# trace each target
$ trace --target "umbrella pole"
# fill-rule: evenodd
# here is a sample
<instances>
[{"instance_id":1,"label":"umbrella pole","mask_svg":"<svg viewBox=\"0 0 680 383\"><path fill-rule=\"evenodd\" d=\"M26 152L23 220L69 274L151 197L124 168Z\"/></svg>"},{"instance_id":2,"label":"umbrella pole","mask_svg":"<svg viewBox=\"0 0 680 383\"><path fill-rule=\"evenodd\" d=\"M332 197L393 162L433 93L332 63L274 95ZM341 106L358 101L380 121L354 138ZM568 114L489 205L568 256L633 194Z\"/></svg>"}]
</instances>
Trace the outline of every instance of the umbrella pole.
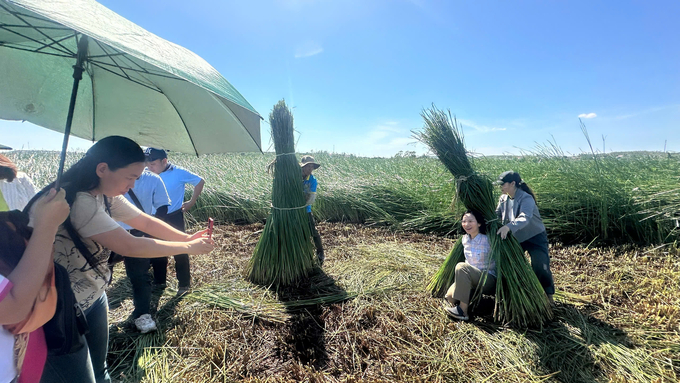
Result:
<instances>
[{"instance_id":1,"label":"umbrella pole","mask_svg":"<svg viewBox=\"0 0 680 383\"><path fill-rule=\"evenodd\" d=\"M78 47L76 64L73 66L74 70L73 75L74 80L72 90L65 129L61 155L56 182L55 183L55 189L59 191L61 178L64 168L66 155L74 112L78 89L80 80L82 79L82 74L84 70L84 63L87 56L88 42L88 37L83 34L78 42Z\"/></svg>"}]
</instances>

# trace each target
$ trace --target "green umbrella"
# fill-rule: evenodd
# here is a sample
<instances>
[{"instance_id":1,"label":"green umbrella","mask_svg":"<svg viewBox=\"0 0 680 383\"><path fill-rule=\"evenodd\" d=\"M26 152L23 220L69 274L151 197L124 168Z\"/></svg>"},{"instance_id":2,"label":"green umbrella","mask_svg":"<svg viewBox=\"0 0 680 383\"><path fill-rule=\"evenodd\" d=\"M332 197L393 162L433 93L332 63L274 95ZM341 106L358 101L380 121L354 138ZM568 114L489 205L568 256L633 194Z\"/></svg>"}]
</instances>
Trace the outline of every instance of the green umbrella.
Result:
<instances>
[{"instance_id":1,"label":"green umbrella","mask_svg":"<svg viewBox=\"0 0 680 383\"><path fill-rule=\"evenodd\" d=\"M143 145L199 155L208 153L261 151L260 136L260 116L239 92L207 62L189 50L156 36L92 0L0 0L0 119L25 120L52 130L65 133L61 165L58 174L62 172L69 134L94 141L110 135L126 136Z\"/></svg>"}]
</instances>

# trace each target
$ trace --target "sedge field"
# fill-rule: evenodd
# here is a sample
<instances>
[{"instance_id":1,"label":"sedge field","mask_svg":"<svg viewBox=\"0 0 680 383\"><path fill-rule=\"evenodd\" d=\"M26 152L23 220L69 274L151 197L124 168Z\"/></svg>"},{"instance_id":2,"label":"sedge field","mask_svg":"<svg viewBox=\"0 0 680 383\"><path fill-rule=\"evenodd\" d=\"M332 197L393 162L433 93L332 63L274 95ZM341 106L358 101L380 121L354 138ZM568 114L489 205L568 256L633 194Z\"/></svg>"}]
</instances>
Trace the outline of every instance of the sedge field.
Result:
<instances>
[{"instance_id":1,"label":"sedge field","mask_svg":"<svg viewBox=\"0 0 680 383\"><path fill-rule=\"evenodd\" d=\"M458 221L452 177L435 158L404 155L387 159L313 153L322 166L316 173L320 188L314 211L327 252L327 262L301 287L276 292L246 282L243 274L269 210L271 179L264 168L275 157L270 154L210 155L199 158L171 153L171 160L205 177L206 190L191 213L190 221L201 226L210 215L219 222L216 239L219 246L212 254L192 257L192 273L195 287L192 293L176 299L171 287L154 295L159 331L144 336L134 332L128 319L133 307L129 285L120 266L108 291L111 309L109 365L116 379L132 382L328 381L333 382L385 381L460 382L672 382L680 380L680 257L677 250L680 160L677 155L650 153L625 153L602 156L565 156L556 146L546 145L523 157L475 158L476 168L495 178L502 170L517 170L534 190L551 240L552 267L557 289L556 319L541 329L511 329L489 322L490 301L482 301L472 323L454 323L443 314L440 301L429 296L425 287L453 245ZM56 152L10 152L10 157L42 187L56 174ZM69 154L69 163L77 160L79 154Z\"/></svg>"}]
</instances>

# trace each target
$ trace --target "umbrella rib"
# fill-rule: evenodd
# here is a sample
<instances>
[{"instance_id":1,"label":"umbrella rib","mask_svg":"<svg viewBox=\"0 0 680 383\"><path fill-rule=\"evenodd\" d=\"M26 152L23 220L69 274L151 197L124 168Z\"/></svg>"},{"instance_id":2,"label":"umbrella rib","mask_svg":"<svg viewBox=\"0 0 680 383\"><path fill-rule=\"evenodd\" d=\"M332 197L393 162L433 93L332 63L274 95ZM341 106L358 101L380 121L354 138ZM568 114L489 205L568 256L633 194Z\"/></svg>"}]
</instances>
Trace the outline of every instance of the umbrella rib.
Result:
<instances>
[{"instance_id":1,"label":"umbrella rib","mask_svg":"<svg viewBox=\"0 0 680 383\"><path fill-rule=\"evenodd\" d=\"M74 31L72 29L63 27L59 27L45 26L37 27L29 25L9 24L1 24L4 26L14 28L26 28L33 29L37 28L49 30Z\"/></svg>"},{"instance_id":2,"label":"umbrella rib","mask_svg":"<svg viewBox=\"0 0 680 383\"><path fill-rule=\"evenodd\" d=\"M39 51L46 48L50 48L52 45L60 43L60 42L74 37L75 36L67 36L52 43L45 45L42 47L35 49L36 54L37 53L42 53Z\"/></svg>"},{"instance_id":3,"label":"umbrella rib","mask_svg":"<svg viewBox=\"0 0 680 383\"><path fill-rule=\"evenodd\" d=\"M110 57L114 56L127 55L127 54L123 52L119 52L119 53L106 54L100 55L91 55L87 57L91 59L94 58L99 58ZM96 39L95 41L97 41Z\"/></svg>"},{"instance_id":4,"label":"umbrella rib","mask_svg":"<svg viewBox=\"0 0 680 383\"><path fill-rule=\"evenodd\" d=\"M34 26L33 26L21 17L26 15L22 15L18 12L16 12L9 10L3 6L3 8L19 20L29 26L37 32L58 45L66 51L70 53L69 49L58 43L51 37L40 30L40 27ZM38 20L44 20L40 18L39 18ZM76 33L74 30L74 34ZM75 56L75 53L71 53L74 54Z\"/></svg>"},{"instance_id":5,"label":"umbrella rib","mask_svg":"<svg viewBox=\"0 0 680 383\"><path fill-rule=\"evenodd\" d=\"M26 18L29 18L38 20L43 22L50 23L56 25L61 28L65 27L60 23L49 19L47 19L39 16L18 12L20 11L14 11L0 4L0 8L4 9L7 13L11 14L18 18L17 14L18 15L20 15ZM68 30L72 30L73 29L67 27L64 29Z\"/></svg>"},{"instance_id":6,"label":"umbrella rib","mask_svg":"<svg viewBox=\"0 0 680 383\"><path fill-rule=\"evenodd\" d=\"M114 66L120 69L120 70L125 76L128 80L132 80L126 72L120 67L116 61L113 56L108 55L109 53L106 48L106 47L101 44L98 40L95 40L96 43L104 53L106 53L108 58L115 64Z\"/></svg>"},{"instance_id":7,"label":"umbrella rib","mask_svg":"<svg viewBox=\"0 0 680 383\"><path fill-rule=\"evenodd\" d=\"M4 47L10 49L14 49L27 52L36 53L54 56L59 57L71 58L74 56L72 55L60 54L48 52L37 52L33 49L22 48L10 45L6 45L2 43L0 43L0 47Z\"/></svg>"},{"instance_id":8,"label":"umbrella rib","mask_svg":"<svg viewBox=\"0 0 680 383\"><path fill-rule=\"evenodd\" d=\"M261 152L262 150L261 146L257 144L257 141L250 132L246 126L241 120L235 112L231 112L237 121L241 124L244 129L259 148ZM220 96L216 95L213 93L211 93L212 97L219 103L224 106L227 110L231 110L231 108L222 101ZM243 108L242 106L236 103L232 103L235 105L239 107ZM263 119L260 115L260 119L262 119L263 121Z\"/></svg>"},{"instance_id":9,"label":"umbrella rib","mask_svg":"<svg viewBox=\"0 0 680 383\"><path fill-rule=\"evenodd\" d=\"M140 65L130 58L128 53L123 52L113 53L109 53L106 49L106 47L101 45L96 39L95 41L98 45L105 53L104 55L90 56L90 58L101 58L108 57L113 61L115 65L101 61L96 61L101 65L115 66L125 73L124 70L133 71L140 73L144 73L174 79L176 79L176 76L171 76L165 75L162 70L157 73L152 72ZM138 67L140 69L133 69L135 68L120 65L117 61L114 60L113 56L120 56L127 61L132 64ZM148 82L153 83L152 80Z\"/></svg>"},{"instance_id":10,"label":"umbrella rib","mask_svg":"<svg viewBox=\"0 0 680 383\"><path fill-rule=\"evenodd\" d=\"M4 24L0 25L0 29L5 30L9 32L19 36L30 41L40 44L44 46L46 45L43 42L30 37L13 30L4 27ZM70 51L65 47L63 51L54 47L50 47L58 52L66 52L64 57L75 57L75 53ZM34 52L34 49L19 49L24 51ZM2 42L2 46L13 47L9 45L6 45ZM37 52L40 53L48 53L46 52ZM63 47L60 43L59 46Z\"/></svg>"},{"instance_id":11,"label":"umbrella rib","mask_svg":"<svg viewBox=\"0 0 680 383\"><path fill-rule=\"evenodd\" d=\"M101 65L114 66L120 69L125 73L126 77L132 81L125 71L133 71L142 74L146 74L177 80L186 81L179 77L165 74L166 72L162 70L158 70L158 72L151 71L130 58L129 54L122 52L115 53L109 54L105 46L102 46L96 39L95 41L106 54L105 55L91 56L93 58L109 57L113 61L115 65L102 61L98 61L90 60L96 62ZM113 56L120 56L127 61L132 64L138 67L139 69L131 68L133 67L123 66L113 59ZM151 80L147 79L148 82L155 85Z\"/></svg>"},{"instance_id":12,"label":"umbrella rib","mask_svg":"<svg viewBox=\"0 0 680 383\"><path fill-rule=\"evenodd\" d=\"M115 65L105 62L100 61L90 60L91 62L96 63L103 66L107 66L114 67L131 71L142 74L147 74L160 77L182 81L187 81L177 76L168 75L161 73L157 73L153 72L143 69L137 69L128 67L124 67L119 65Z\"/></svg>"},{"instance_id":13,"label":"umbrella rib","mask_svg":"<svg viewBox=\"0 0 680 383\"><path fill-rule=\"evenodd\" d=\"M98 46L107 54L109 58L115 65L101 61L96 61L101 65L106 65L115 67L119 69L125 76L129 80L141 85L143 81L137 80L133 80L125 70L133 71L139 73L139 71L132 68L123 67L115 60L113 56L109 55L107 48L95 40ZM150 85L157 86L153 82L148 79L144 78ZM124 59L127 59L127 55L120 56ZM149 85L147 84L147 87L154 89ZM111 71L112 73L116 73L115 71ZM147 74L151 72L146 71Z\"/></svg>"},{"instance_id":14,"label":"umbrella rib","mask_svg":"<svg viewBox=\"0 0 680 383\"><path fill-rule=\"evenodd\" d=\"M128 55L123 52L119 52L117 53L111 54L107 51L106 47L101 45L98 41L94 40L97 44L107 56L104 56L110 58L113 62L123 73L128 74L123 70L126 69L132 71L139 72L139 70L134 70L136 69L121 66L114 58L113 56L120 56L130 62L138 66L143 72L153 74L153 73L144 68L129 58ZM108 63L99 62L103 65L112 65ZM113 50L117 51L114 47Z\"/></svg>"},{"instance_id":15,"label":"umbrella rib","mask_svg":"<svg viewBox=\"0 0 680 383\"><path fill-rule=\"evenodd\" d=\"M159 73L155 73L145 68L139 64L134 60L127 55L123 57L125 59L130 63L138 67L140 69L134 69L130 67L129 70L138 72L139 73L141 71L148 74L155 75L164 76L163 71L159 71Z\"/></svg>"},{"instance_id":16,"label":"umbrella rib","mask_svg":"<svg viewBox=\"0 0 680 383\"><path fill-rule=\"evenodd\" d=\"M170 99L165 93L161 91L161 94L163 94L176 112L182 123L189 138L193 148L197 157L199 156L199 154L194 143L194 141L188 128L182 116L179 112L174 104Z\"/></svg>"},{"instance_id":17,"label":"umbrella rib","mask_svg":"<svg viewBox=\"0 0 680 383\"><path fill-rule=\"evenodd\" d=\"M152 87L139 81L123 76L122 75L102 66L98 62L90 61L91 64L114 75L124 78L132 82L149 89L157 92L162 93L160 89Z\"/></svg>"}]
</instances>

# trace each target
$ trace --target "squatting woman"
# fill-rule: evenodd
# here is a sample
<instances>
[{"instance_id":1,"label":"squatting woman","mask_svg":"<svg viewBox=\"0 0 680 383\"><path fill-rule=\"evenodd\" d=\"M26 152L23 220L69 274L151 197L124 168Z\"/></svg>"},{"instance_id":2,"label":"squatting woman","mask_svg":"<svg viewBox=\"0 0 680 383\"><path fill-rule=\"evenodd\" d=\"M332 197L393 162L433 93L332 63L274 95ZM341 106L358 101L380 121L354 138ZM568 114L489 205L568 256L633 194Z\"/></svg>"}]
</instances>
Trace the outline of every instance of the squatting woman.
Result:
<instances>
[{"instance_id":1,"label":"squatting woman","mask_svg":"<svg viewBox=\"0 0 680 383\"><path fill-rule=\"evenodd\" d=\"M480 283L483 283L482 294L495 294L496 279L495 264L490 255L490 246L486 231L486 225L481 213L474 211L468 211L462 215L461 224L466 234L461 238L466 262L461 262L456 265L454 282L447 292L445 299L452 306L444 308L448 314L457 319L465 321L469 320L469 314L468 309L472 293Z\"/></svg>"}]
</instances>

